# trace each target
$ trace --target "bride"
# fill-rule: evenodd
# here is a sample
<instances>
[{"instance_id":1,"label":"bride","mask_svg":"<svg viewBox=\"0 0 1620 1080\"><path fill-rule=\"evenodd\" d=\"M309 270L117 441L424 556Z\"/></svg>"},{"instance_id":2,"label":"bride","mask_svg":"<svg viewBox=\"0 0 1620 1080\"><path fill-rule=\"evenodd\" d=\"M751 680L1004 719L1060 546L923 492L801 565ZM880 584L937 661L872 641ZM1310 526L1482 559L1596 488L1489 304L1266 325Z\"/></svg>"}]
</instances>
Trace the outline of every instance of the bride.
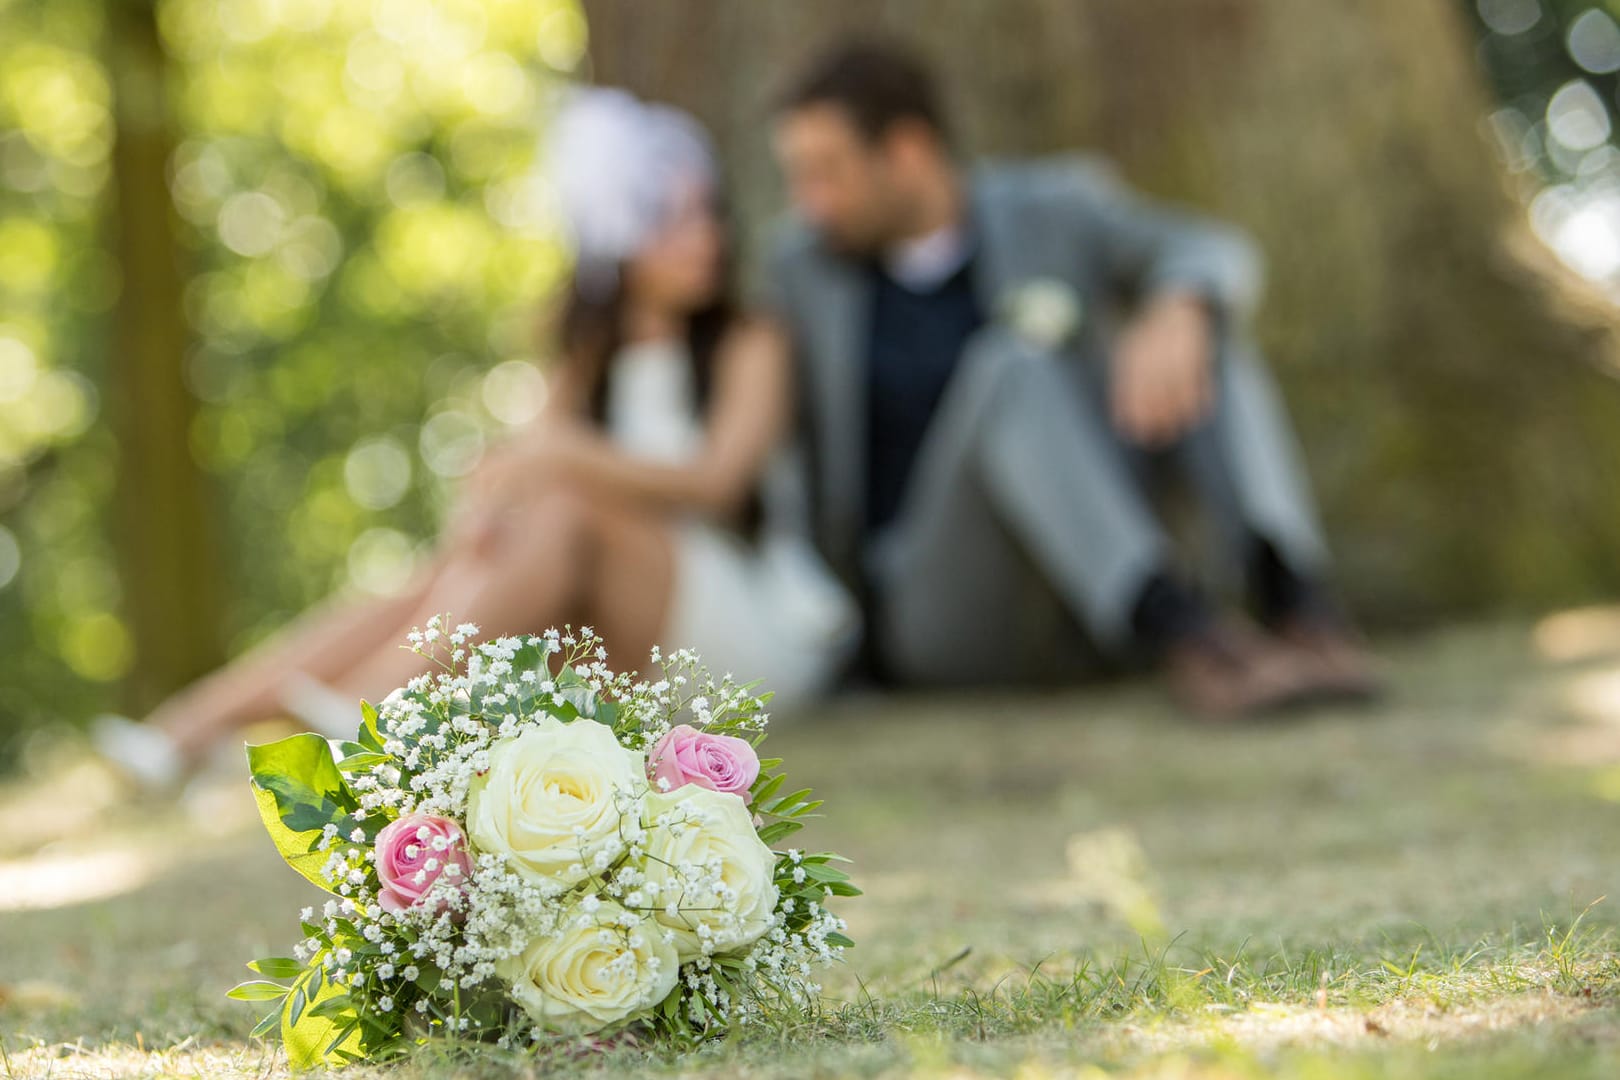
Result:
<instances>
[{"instance_id":1,"label":"bride","mask_svg":"<svg viewBox=\"0 0 1620 1080\"><path fill-rule=\"evenodd\" d=\"M537 632L556 624L593 625L626 667L655 647L696 649L712 670L763 681L781 702L802 699L828 687L855 642L856 607L811 552L767 511L765 476L791 418L789 353L773 329L736 308L728 288L729 237L720 216L714 164L701 128L683 113L612 90L586 90L566 104L549 138L551 185L575 240L577 263L565 300L558 344L560 362L542 415L486 457L461 489L435 555L399 596L336 602L307 615L239 660L171 697L142 722L104 716L93 729L100 754L142 784L160 788L184 776L238 728L287 713L328 736L353 738L360 699L377 700L424 670L425 661L400 646L409 630L439 613L479 625L483 636Z\"/></svg>"}]
</instances>

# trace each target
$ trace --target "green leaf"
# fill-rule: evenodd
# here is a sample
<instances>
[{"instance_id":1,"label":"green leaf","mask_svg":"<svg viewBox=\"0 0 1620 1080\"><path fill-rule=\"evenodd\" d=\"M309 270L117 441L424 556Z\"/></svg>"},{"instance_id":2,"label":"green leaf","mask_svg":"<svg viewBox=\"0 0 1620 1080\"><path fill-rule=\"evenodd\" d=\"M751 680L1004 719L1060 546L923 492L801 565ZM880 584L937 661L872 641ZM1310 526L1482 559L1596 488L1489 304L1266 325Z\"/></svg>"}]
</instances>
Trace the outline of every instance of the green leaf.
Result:
<instances>
[{"instance_id":1,"label":"green leaf","mask_svg":"<svg viewBox=\"0 0 1620 1080\"><path fill-rule=\"evenodd\" d=\"M384 753L368 751L350 754L336 763L341 772L351 772L363 769L367 769L390 761L392 756Z\"/></svg>"},{"instance_id":2,"label":"green leaf","mask_svg":"<svg viewBox=\"0 0 1620 1080\"><path fill-rule=\"evenodd\" d=\"M346 995L342 989L326 980L320 967L312 967L303 974L295 985L311 1006L296 1014L290 1007L293 1002L291 994L282 1015L282 1038L291 1068L301 1071L317 1067L336 1059L341 1051L360 1052L358 1023L338 1037L353 1021L338 1023L333 1018L314 1015L315 1009L326 1000Z\"/></svg>"},{"instance_id":3,"label":"green leaf","mask_svg":"<svg viewBox=\"0 0 1620 1080\"><path fill-rule=\"evenodd\" d=\"M830 932L824 938L829 944L846 948L851 948L855 945L854 941L842 933L836 932Z\"/></svg>"},{"instance_id":4,"label":"green leaf","mask_svg":"<svg viewBox=\"0 0 1620 1080\"><path fill-rule=\"evenodd\" d=\"M802 823L794 820L782 820L770 824L759 830L758 834L762 842L768 846L777 842L803 828Z\"/></svg>"},{"instance_id":5,"label":"green leaf","mask_svg":"<svg viewBox=\"0 0 1620 1080\"><path fill-rule=\"evenodd\" d=\"M329 1019L341 1016L345 1013L352 1011L352 996L347 993L340 993L320 1001L308 1009L304 1015Z\"/></svg>"},{"instance_id":6,"label":"green leaf","mask_svg":"<svg viewBox=\"0 0 1620 1080\"><path fill-rule=\"evenodd\" d=\"M579 717L593 719L597 713L598 703L596 692L587 685L564 686L559 683L558 692L562 697L566 706L571 706Z\"/></svg>"},{"instance_id":7,"label":"green leaf","mask_svg":"<svg viewBox=\"0 0 1620 1080\"><path fill-rule=\"evenodd\" d=\"M284 1021L295 1024L299 1022L308 1003L309 984L312 978L319 984L319 975L310 978L302 977L295 982L285 1004L286 1011ZM310 969L315 972L319 969Z\"/></svg>"},{"instance_id":8,"label":"green leaf","mask_svg":"<svg viewBox=\"0 0 1620 1080\"><path fill-rule=\"evenodd\" d=\"M822 882L840 882L848 880L848 875L842 871L824 863L809 863L801 862L800 865L808 878Z\"/></svg>"},{"instance_id":9,"label":"green leaf","mask_svg":"<svg viewBox=\"0 0 1620 1080\"><path fill-rule=\"evenodd\" d=\"M782 797L770 805L763 808L763 812L788 816L787 811L803 803L811 793L811 788L804 788Z\"/></svg>"},{"instance_id":10,"label":"green leaf","mask_svg":"<svg viewBox=\"0 0 1620 1080\"><path fill-rule=\"evenodd\" d=\"M415 985L425 993L432 994L437 993L443 978L441 971L434 964L423 962L418 965L418 977L415 981Z\"/></svg>"},{"instance_id":11,"label":"green leaf","mask_svg":"<svg viewBox=\"0 0 1620 1080\"><path fill-rule=\"evenodd\" d=\"M735 984L727 975L723 966L716 964L710 968L710 973L719 987L726 992L735 1003L739 997Z\"/></svg>"},{"instance_id":12,"label":"green leaf","mask_svg":"<svg viewBox=\"0 0 1620 1080\"><path fill-rule=\"evenodd\" d=\"M358 743L366 749L376 752L382 752L384 748L382 735L378 726L378 715L375 707L368 702L362 700L361 704L362 722L357 737Z\"/></svg>"},{"instance_id":13,"label":"green leaf","mask_svg":"<svg viewBox=\"0 0 1620 1080\"><path fill-rule=\"evenodd\" d=\"M292 958L280 957L270 957L251 961L246 966L251 970L272 979L294 978L303 972L307 964Z\"/></svg>"},{"instance_id":14,"label":"green leaf","mask_svg":"<svg viewBox=\"0 0 1620 1080\"><path fill-rule=\"evenodd\" d=\"M250 1033L250 1037L257 1038L267 1035L278 1028L281 1016L281 1006L276 1007L271 1009L263 1016Z\"/></svg>"},{"instance_id":15,"label":"green leaf","mask_svg":"<svg viewBox=\"0 0 1620 1080\"><path fill-rule=\"evenodd\" d=\"M227 991L226 996L236 1000L249 1002L258 1001L278 1000L288 995L289 987L283 984L262 980L253 980L239 984Z\"/></svg>"},{"instance_id":16,"label":"green leaf","mask_svg":"<svg viewBox=\"0 0 1620 1080\"><path fill-rule=\"evenodd\" d=\"M278 851L292 868L325 891L334 891L320 871L329 854L317 848L325 825L339 822L347 814L358 808L358 801L338 769L326 740L316 733L302 733L277 742L247 747L254 796L263 822Z\"/></svg>"},{"instance_id":17,"label":"green leaf","mask_svg":"<svg viewBox=\"0 0 1620 1080\"><path fill-rule=\"evenodd\" d=\"M359 1029L359 1024L357 1020L351 1020L338 1030L324 1052L325 1059L335 1059L347 1061L347 1057L339 1057L343 1043L357 1034Z\"/></svg>"},{"instance_id":18,"label":"green leaf","mask_svg":"<svg viewBox=\"0 0 1620 1080\"><path fill-rule=\"evenodd\" d=\"M766 799L770 799L783 785L786 779L786 774L779 773L772 776L756 781L751 807L756 809L762 806Z\"/></svg>"}]
</instances>

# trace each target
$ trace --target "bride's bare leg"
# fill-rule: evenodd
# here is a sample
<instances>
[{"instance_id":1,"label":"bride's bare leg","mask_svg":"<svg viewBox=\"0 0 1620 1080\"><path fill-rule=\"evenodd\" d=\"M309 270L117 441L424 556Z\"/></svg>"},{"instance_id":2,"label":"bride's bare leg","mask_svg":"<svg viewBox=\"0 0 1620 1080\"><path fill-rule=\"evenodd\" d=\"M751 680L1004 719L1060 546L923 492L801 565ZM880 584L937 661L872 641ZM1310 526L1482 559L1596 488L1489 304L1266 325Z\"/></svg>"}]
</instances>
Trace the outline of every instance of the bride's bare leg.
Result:
<instances>
[{"instance_id":1,"label":"bride's bare leg","mask_svg":"<svg viewBox=\"0 0 1620 1080\"><path fill-rule=\"evenodd\" d=\"M600 534L586 609L611 652L610 661L616 670L638 670L646 666L652 646L659 641L666 622L675 583L675 561L673 540L667 519L610 503L600 508Z\"/></svg>"},{"instance_id":2,"label":"bride's bare leg","mask_svg":"<svg viewBox=\"0 0 1620 1080\"><path fill-rule=\"evenodd\" d=\"M423 570L402 593L391 597L336 600L312 610L245 655L168 698L146 718L168 734L184 758L192 759L228 732L277 714L281 710L280 695L290 674L299 671L317 680L330 680L375 651L417 609L443 565L442 557Z\"/></svg>"},{"instance_id":3,"label":"bride's bare leg","mask_svg":"<svg viewBox=\"0 0 1620 1080\"><path fill-rule=\"evenodd\" d=\"M147 718L168 733L184 760L195 760L233 730L277 714L288 678L299 672L328 684L344 696L375 700L428 668L426 662L401 647L407 632L437 613L479 624L484 636L535 632L567 622L592 623L606 637L619 664L642 664L663 623L673 580L673 556L666 521L602 498L560 487L541 495L503 528L500 541L476 550L466 547L443 551L402 594L394 597L336 603L315 610L242 658L170 698Z\"/></svg>"},{"instance_id":4,"label":"bride's bare leg","mask_svg":"<svg viewBox=\"0 0 1620 1080\"><path fill-rule=\"evenodd\" d=\"M413 621L418 626L434 614L450 613L454 621L478 624L481 637L536 633L567 622L591 624L604 635L620 661L643 662L663 623L673 580L673 553L666 521L659 516L637 513L597 496L559 488L544 495L503 529L503 538L479 559L451 563L437 579ZM430 668L427 662L405 649L386 646L336 680L335 687L348 695L375 700Z\"/></svg>"}]
</instances>

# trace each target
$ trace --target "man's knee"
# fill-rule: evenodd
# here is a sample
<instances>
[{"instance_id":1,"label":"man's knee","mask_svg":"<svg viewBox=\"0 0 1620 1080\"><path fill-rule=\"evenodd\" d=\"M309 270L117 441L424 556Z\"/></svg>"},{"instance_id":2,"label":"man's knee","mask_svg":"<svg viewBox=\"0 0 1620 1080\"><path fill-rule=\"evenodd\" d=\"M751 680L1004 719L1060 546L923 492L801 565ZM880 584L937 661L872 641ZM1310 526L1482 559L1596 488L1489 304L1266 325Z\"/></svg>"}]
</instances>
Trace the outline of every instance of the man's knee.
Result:
<instances>
[{"instance_id":1,"label":"man's knee","mask_svg":"<svg viewBox=\"0 0 1620 1080\"><path fill-rule=\"evenodd\" d=\"M1044 379L1058 375L1067 361L1060 353L1037 344L1005 328L993 324L980 329L964 347L962 368L993 385L1007 380Z\"/></svg>"},{"instance_id":2,"label":"man's knee","mask_svg":"<svg viewBox=\"0 0 1620 1080\"><path fill-rule=\"evenodd\" d=\"M1032 445L1049 441L1054 448L1074 445L1076 438L1100 453L1107 448L1111 435L1107 419L1077 358L1037 345L998 327L978 334L959 374L965 380L950 424L961 432L972 457L982 462L992 459L1003 462L1009 454L1027 459Z\"/></svg>"}]
</instances>

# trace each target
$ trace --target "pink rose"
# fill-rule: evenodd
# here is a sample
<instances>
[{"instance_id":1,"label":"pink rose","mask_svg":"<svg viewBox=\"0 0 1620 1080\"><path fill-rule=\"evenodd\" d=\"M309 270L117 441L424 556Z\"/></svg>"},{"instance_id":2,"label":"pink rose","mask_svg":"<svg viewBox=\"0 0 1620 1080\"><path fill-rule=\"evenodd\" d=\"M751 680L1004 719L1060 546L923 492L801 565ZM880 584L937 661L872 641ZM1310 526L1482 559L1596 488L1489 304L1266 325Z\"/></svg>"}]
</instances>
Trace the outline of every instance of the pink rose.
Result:
<instances>
[{"instance_id":1,"label":"pink rose","mask_svg":"<svg viewBox=\"0 0 1620 1080\"><path fill-rule=\"evenodd\" d=\"M382 829L375 842L376 866L380 882L379 903L385 911L398 916L424 899L440 876L448 874L452 882L465 881L472 867L461 827L451 819L422 813L414 813L400 817Z\"/></svg>"},{"instance_id":2,"label":"pink rose","mask_svg":"<svg viewBox=\"0 0 1620 1080\"><path fill-rule=\"evenodd\" d=\"M702 732L688 725L678 725L666 734L655 746L649 758L649 767L654 780L668 782L666 790L673 790L688 783L719 792L734 794L747 799L747 794L759 775L760 763L753 747L741 738Z\"/></svg>"}]
</instances>

